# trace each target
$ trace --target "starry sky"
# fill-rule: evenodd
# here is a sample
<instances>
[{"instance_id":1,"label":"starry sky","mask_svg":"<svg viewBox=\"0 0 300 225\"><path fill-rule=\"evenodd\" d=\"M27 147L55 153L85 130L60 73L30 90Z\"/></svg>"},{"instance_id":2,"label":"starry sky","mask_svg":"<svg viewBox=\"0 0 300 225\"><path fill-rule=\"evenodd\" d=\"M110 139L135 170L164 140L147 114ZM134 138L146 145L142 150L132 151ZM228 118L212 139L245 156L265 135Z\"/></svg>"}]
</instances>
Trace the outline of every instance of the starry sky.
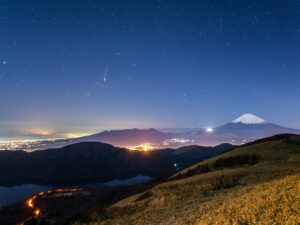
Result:
<instances>
[{"instance_id":1,"label":"starry sky","mask_svg":"<svg viewBox=\"0 0 300 225\"><path fill-rule=\"evenodd\" d=\"M107 129L132 128L168 128L217 126L232 120L244 113L252 113L272 122L300 129L300 1L292 0L274 0L270 1L254 0L109 0L69 0L33 1L1 0L0 10L0 137L8 139L35 137L54 137L75 136L97 132Z\"/></svg>"}]
</instances>

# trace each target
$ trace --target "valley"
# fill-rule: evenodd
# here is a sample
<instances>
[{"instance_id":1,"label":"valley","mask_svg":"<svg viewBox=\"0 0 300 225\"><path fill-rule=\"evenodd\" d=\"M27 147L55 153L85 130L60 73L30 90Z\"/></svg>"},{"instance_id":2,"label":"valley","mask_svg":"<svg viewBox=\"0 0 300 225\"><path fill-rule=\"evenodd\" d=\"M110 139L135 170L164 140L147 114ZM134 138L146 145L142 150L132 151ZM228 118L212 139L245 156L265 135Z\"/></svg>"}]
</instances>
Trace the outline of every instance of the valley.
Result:
<instances>
[{"instance_id":1,"label":"valley","mask_svg":"<svg viewBox=\"0 0 300 225\"><path fill-rule=\"evenodd\" d=\"M233 224L237 223L258 224L271 224L275 222L279 224L288 221L292 224L300 219L300 210L299 206L300 196L300 137L296 135L279 135L259 140L221 153L160 178L154 180L148 183L130 186L124 186L100 188L54 189L44 192L39 192L26 200L0 209L0 220L5 221L9 224L23 220L23 225L36 224L68 224L72 225L103 224L208 224ZM64 214L62 207L68 209Z\"/></svg>"}]
</instances>

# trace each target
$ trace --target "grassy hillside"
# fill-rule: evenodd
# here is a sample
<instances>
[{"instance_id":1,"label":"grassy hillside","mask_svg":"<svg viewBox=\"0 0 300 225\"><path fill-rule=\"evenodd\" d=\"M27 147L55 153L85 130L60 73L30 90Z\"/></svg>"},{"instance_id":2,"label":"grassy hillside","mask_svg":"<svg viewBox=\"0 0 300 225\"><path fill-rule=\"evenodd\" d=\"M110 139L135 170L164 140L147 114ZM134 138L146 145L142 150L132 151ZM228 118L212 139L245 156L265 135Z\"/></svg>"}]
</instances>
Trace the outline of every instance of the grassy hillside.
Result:
<instances>
[{"instance_id":1,"label":"grassy hillside","mask_svg":"<svg viewBox=\"0 0 300 225\"><path fill-rule=\"evenodd\" d=\"M194 165L172 176L167 181L136 195L131 196L103 210L90 211L71 224L75 225L90 224L144 224L170 224L174 225L189 224L241 224L300 224L300 136L288 135L281 135L244 146Z\"/></svg>"}]
</instances>

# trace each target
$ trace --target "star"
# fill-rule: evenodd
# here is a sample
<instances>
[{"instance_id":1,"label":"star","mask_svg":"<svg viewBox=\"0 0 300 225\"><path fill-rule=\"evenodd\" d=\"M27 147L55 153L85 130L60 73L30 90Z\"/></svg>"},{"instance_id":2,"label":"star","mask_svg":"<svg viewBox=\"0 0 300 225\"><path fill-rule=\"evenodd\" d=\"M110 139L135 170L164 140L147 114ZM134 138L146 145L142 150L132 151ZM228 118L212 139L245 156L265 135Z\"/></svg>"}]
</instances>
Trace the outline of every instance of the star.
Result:
<instances>
[{"instance_id":1,"label":"star","mask_svg":"<svg viewBox=\"0 0 300 225\"><path fill-rule=\"evenodd\" d=\"M6 59L5 61L4 59L2 62L3 65L6 65L7 63Z\"/></svg>"},{"instance_id":2,"label":"star","mask_svg":"<svg viewBox=\"0 0 300 225\"><path fill-rule=\"evenodd\" d=\"M211 133L215 130L213 128L209 127L208 126L205 130L206 133Z\"/></svg>"}]
</instances>

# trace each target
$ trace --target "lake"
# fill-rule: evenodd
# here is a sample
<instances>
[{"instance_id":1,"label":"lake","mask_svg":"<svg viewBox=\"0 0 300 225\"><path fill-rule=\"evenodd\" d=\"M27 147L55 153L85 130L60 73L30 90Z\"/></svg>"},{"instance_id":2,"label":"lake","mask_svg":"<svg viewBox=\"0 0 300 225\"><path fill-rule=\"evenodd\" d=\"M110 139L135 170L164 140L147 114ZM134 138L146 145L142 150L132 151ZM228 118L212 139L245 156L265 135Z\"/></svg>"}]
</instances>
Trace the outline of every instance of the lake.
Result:
<instances>
[{"instance_id":1,"label":"lake","mask_svg":"<svg viewBox=\"0 0 300 225\"><path fill-rule=\"evenodd\" d=\"M25 185L13 186L9 187L5 186L0 186L0 206L5 206L19 201L24 200L30 196L38 192L45 191L53 187L49 186L45 186L32 184L23 184ZM141 183L145 183L148 182L153 179L152 177L141 175L139 175L134 177L126 179L121 180L115 179L108 182L94 183L84 185L83 187L111 187L121 185L133 185Z\"/></svg>"}]
</instances>

